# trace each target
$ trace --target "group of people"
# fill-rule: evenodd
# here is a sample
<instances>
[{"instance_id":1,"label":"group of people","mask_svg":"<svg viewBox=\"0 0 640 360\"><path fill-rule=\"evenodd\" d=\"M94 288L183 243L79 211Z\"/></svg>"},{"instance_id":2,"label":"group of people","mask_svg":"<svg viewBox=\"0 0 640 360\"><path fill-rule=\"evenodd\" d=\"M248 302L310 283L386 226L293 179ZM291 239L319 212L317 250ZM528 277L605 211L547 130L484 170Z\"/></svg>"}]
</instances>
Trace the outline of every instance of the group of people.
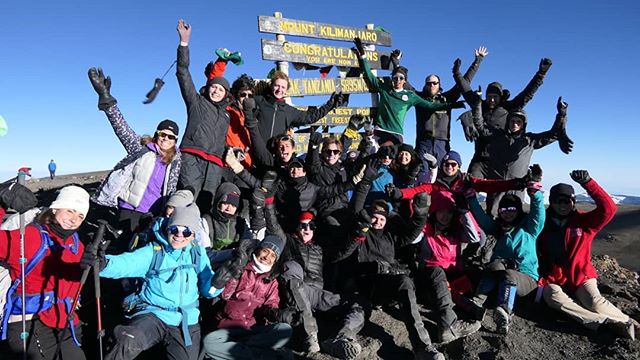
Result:
<instances>
[{"instance_id":1,"label":"group of people","mask_svg":"<svg viewBox=\"0 0 640 360\"><path fill-rule=\"evenodd\" d=\"M569 176L594 199L596 208L585 213L577 209L574 186L561 183L550 188L549 207L545 209L541 188L542 168L529 165L533 151L558 140L562 151L569 154L573 144L566 133L567 103L558 99L556 120L549 131L537 134L526 132L527 116L523 109L539 88L552 62L544 58L529 85L512 99L499 82L488 84L484 100L469 85L488 50L479 47L472 65L462 76L458 59L453 65L454 88L442 92L439 75L427 75L423 91L414 91L408 80L408 70L399 63L401 52L393 51L391 79L372 75L362 40L353 39L364 79L381 98L374 121L354 115L341 136L311 132L306 156L295 154L291 129L312 124L348 100L342 93L333 94L325 104L302 111L286 103L289 76L276 70L265 93L258 95L253 79L244 73L231 84L224 76L227 62L237 60L237 53L218 51L219 58L205 67L205 85L198 89L190 73L189 45L192 28L182 20L178 21L177 79L187 112L186 130L169 118L160 122L152 136L141 136L128 125L111 92L111 79L99 68L89 68L89 79L98 96L98 108L103 111L127 153L92 195L78 185L64 187L50 206L38 210L22 228L9 218L0 234L0 258L10 273L9 289L3 297L2 336L10 358L20 358L25 350L31 359L84 359L81 323L75 311L85 274L91 269L103 278L122 279L122 309L109 309L109 318L122 318L108 334L105 359L131 359L156 346L171 359L291 359L289 344L294 333L300 335L302 350L309 353L322 351L341 359L353 359L363 350L357 336L369 320L373 307L398 304L416 359L445 359L434 344L450 342L480 330L489 300L496 294L494 317L497 332L507 334L517 298L537 292L547 305L589 328L633 339L638 324L600 295L590 252L592 239L615 215L616 205L586 170L573 170ZM461 115L465 137L476 144L467 174L462 172L463 159L450 145L451 109L462 108L461 95L471 110ZM0 219L10 207L21 217L36 205L36 198L27 188L14 183L0 185ZM116 209L110 246L77 235L103 209ZM411 106L416 106L416 149L403 141L405 114ZM339 329L326 339L319 340L319 315L335 319ZM420 305L432 310L437 326L429 332L420 313ZM488 193L486 209L480 206L476 192ZM528 212L522 208L525 193L531 199Z\"/></svg>"}]
</instances>

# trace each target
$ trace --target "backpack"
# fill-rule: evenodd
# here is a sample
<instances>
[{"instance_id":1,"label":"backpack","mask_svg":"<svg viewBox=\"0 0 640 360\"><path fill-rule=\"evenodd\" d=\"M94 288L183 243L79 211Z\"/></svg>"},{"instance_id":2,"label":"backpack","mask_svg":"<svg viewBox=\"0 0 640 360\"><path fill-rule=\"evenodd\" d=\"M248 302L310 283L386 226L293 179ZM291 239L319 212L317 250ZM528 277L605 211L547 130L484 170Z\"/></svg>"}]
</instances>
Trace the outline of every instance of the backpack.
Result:
<instances>
[{"instance_id":1,"label":"backpack","mask_svg":"<svg viewBox=\"0 0 640 360\"><path fill-rule=\"evenodd\" d=\"M0 335L0 340L5 340L7 335L6 331L10 315L22 315L22 298L18 289L21 283L22 275L20 273L8 288L0 287L0 296L4 299L4 304L0 313L2 316ZM32 315L49 309L59 303L64 303L67 314L69 316L72 311L73 298L56 299L53 290L48 292L33 294L25 294L25 314ZM31 272L44 258L50 248L59 247L50 237L48 233L40 224L32 223L31 226L36 226L40 232L41 238L41 244L39 248L25 265L24 274L25 279ZM78 251L79 239L78 234L74 232L73 237L73 243L70 249L75 255ZM68 316L69 319L72 336L76 345L81 346L76 337L72 317ZM3 278L3 283L7 284L7 279Z\"/></svg>"}]
</instances>

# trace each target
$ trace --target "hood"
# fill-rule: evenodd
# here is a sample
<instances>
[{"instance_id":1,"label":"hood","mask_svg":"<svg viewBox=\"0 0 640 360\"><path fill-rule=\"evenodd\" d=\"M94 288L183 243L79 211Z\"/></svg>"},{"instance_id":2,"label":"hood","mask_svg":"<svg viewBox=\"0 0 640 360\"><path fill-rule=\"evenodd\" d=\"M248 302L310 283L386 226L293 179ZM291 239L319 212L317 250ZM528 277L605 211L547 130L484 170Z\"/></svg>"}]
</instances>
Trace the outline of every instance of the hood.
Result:
<instances>
[{"instance_id":1,"label":"hood","mask_svg":"<svg viewBox=\"0 0 640 360\"><path fill-rule=\"evenodd\" d=\"M215 195L213 205L214 205L212 211L214 215L218 218L223 219L228 217L224 216L219 212L218 207L221 201L227 194L231 193L235 193L240 194L240 190L235 184L228 182L223 182L218 188Z\"/></svg>"},{"instance_id":2,"label":"hood","mask_svg":"<svg viewBox=\"0 0 640 360\"><path fill-rule=\"evenodd\" d=\"M431 203L429 209L429 213L434 213L439 210L453 210L455 206L455 201L451 192L447 191L436 191L431 194Z\"/></svg>"},{"instance_id":3,"label":"hood","mask_svg":"<svg viewBox=\"0 0 640 360\"><path fill-rule=\"evenodd\" d=\"M519 117L523 119L523 127L519 134L523 134L526 132L528 120L526 113L523 109L516 109L510 111L507 116L507 121L505 125L508 131L509 127L509 122L510 118L515 117Z\"/></svg>"}]
</instances>

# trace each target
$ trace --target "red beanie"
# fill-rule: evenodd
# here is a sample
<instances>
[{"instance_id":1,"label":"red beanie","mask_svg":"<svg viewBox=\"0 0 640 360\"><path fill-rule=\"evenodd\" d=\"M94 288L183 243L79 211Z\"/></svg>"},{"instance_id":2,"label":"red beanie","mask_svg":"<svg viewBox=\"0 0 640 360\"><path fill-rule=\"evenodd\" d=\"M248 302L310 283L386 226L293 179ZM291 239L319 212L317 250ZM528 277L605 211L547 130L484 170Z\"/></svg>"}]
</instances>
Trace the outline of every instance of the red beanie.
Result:
<instances>
[{"instance_id":1,"label":"red beanie","mask_svg":"<svg viewBox=\"0 0 640 360\"><path fill-rule=\"evenodd\" d=\"M308 220L313 220L315 217L313 213L309 211L303 211L299 216L299 220L300 222Z\"/></svg>"}]
</instances>

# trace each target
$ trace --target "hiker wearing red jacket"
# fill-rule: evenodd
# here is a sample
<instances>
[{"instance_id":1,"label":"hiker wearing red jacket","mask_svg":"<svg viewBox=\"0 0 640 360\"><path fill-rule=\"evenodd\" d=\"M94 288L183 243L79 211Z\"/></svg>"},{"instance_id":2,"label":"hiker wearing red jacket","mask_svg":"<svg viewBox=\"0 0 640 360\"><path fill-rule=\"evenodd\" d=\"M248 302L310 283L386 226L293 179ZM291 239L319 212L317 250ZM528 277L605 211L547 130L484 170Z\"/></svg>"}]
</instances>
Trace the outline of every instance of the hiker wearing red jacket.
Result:
<instances>
[{"instance_id":1,"label":"hiker wearing red jacket","mask_svg":"<svg viewBox=\"0 0 640 360\"><path fill-rule=\"evenodd\" d=\"M540 279L539 284L544 285L543 296L546 303L551 307L564 313L589 329L611 331L619 336L633 339L635 335L634 322L629 316L623 313L600 294L597 285L597 273L591 261L591 245L597 233L613 219L617 209L616 204L601 186L591 178L586 170L575 170L570 173L572 179L582 186L595 202L596 208L586 213L576 209L574 190L570 184L558 183L550 189L550 203L544 228L537 241L537 248L540 265Z\"/></svg>"}]
</instances>

